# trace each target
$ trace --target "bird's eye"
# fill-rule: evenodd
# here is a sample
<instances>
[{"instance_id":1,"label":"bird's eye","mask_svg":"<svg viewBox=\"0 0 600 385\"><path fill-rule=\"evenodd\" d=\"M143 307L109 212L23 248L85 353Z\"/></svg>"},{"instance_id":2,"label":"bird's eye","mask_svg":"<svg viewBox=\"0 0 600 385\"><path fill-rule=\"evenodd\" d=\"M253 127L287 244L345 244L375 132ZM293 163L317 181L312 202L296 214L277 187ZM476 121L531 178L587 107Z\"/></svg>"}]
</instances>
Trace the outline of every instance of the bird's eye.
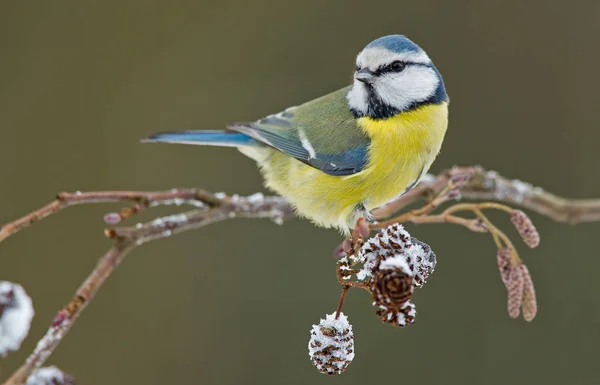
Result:
<instances>
[{"instance_id":1,"label":"bird's eye","mask_svg":"<svg viewBox=\"0 0 600 385\"><path fill-rule=\"evenodd\" d=\"M397 72L401 72L406 66L407 65L403 62L399 61L394 61L391 65L390 67L392 71Z\"/></svg>"},{"instance_id":2,"label":"bird's eye","mask_svg":"<svg viewBox=\"0 0 600 385\"><path fill-rule=\"evenodd\" d=\"M355 67L355 71L357 71L357 72L361 70L362 69L360 65L356 65Z\"/></svg>"}]
</instances>

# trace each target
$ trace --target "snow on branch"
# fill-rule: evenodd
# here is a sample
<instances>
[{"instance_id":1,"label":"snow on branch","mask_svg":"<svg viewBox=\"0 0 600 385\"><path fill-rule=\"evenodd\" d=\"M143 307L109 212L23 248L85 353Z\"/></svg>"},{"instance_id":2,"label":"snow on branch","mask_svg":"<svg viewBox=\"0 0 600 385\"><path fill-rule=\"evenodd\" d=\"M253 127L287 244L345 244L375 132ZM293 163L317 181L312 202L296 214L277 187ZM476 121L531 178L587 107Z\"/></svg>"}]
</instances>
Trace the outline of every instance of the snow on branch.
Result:
<instances>
[{"instance_id":1,"label":"snow on branch","mask_svg":"<svg viewBox=\"0 0 600 385\"><path fill-rule=\"evenodd\" d=\"M444 189L454 174L463 174L467 172L473 172L470 181L461 187L460 194L464 199L475 200L501 201L508 204L521 206L558 222L565 222L573 224L584 222L595 222L600 221L600 198L594 199L571 199L560 197L532 184L515 179L509 179L500 175L495 171L488 171L478 166L473 167L458 167L435 176L429 174L413 189L401 197L378 209L374 210L373 214L379 219L388 217L408 205L428 195L436 195Z\"/></svg>"},{"instance_id":2,"label":"snow on branch","mask_svg":"<svg viewBox=\"0 0 600 385\"><path fill-rule=\"evenodd\" d=\"M397 241L393 236L407 236L397 227L392 227L396 233L386 237L384 232L395 224L404 222L423 223L453 223L474 231L491 235L498 249L498 265L509 296L509 314L517 316L520 307L526 320L533 319L537 310L531 277L511 241L484 214L484 210L499 210L507 212L523 238L531 246L536 246L540 239L529 219L521 212L499 203L490 202L453 204L441 212L437 211L440 206L459 197L466 199L499 201L529 209L557 221L570 223L600 221L600 199L584 200L572 200L559 197L524 182L504 178L492 171L487 171L479 167L453 168L436 176L427 176L412 190L390 203L374 211L375 223L359 223L351 239L344 241L340 248L342 258L338 263L338 279L342 287L342 295L334 318L339 320L344 299L350 287L359 287L374 293L374 303L383 322L402 327L414 322L415 308L410 300L413 286L419 287L435 266L435 255L426 244L413 238ZM107 237L114 240L114 245L105 253L65 307L58 312L48 330L24 364L11 375L4 385L22 385L51 355L105 281L131 250L147 242L233 218L264 218L280 223L295 216L293 210L284 198L276 196L264 196L259 193L247 197L229 196L222 193L213 194L200 189L175 189L155 192L119 191L60 193L55 200L45 206L1 227L0 242L36 222L71 206L82 204L132 202L131 206L105 216L105 221L110 227L104 232ZM113 227L132 216L158 205L189 205L195 207L191 211L159 218L150 222L127 227ZM368 247L374 243L362 241L375 229L387 243L381 252ZM354 354L349 344L344 357L332 355L319 360L319 365L331 364L339 358L348 364ZM427 200L423 206L388 219L403 208L422 199ZM339 373L348 366L339 362L332 366L321 366L331 373ZM30 317L26 323L23 315L22 328L27 333ZM0 333L0 347L8 343L4 336ZM363 270L354 269L355 264L364 263ZM3 324L6 311L0 315L0 328ZM352 276L359 273L359 280L351 281ZM464 217L464 213L473 214L473 218ZM405 249L396 249L404 244Z\"/></svg>"}]
</instances>

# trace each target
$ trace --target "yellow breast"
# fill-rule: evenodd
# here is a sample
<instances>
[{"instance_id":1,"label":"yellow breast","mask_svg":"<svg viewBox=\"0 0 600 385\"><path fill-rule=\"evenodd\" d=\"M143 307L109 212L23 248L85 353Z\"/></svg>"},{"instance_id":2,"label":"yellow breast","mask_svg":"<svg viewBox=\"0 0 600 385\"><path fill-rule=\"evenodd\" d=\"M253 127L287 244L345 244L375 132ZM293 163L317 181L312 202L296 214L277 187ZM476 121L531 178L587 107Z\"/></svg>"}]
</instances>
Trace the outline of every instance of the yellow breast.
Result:
<instances>
[{"instance_id":1,"label":"yellow breast","mask_svg":"<svg viewBox=\"0 0 600 385\"><path fill-rule=\"evenodd\" d=\"M370 193L367 207L371 209L381 205L396 197L403 192L421 176L427 172L440 150L447 127L448 117L447 102L437 105L427 105L385 120L374 120L370 118L359 118L359 126L371 137L371 145L369 153L369 162L364 172L366 178L370 181L379 183L372 185L373 189Z\"/></svg>"},{"instance_id":2,"label":"yellow breast","mask_svg":"<svg viewBox=\"0 0 600 385\"><path fill-rule=\"evenodd\" d=\"M368 210L375 208L400 195L423 174L428 170L439 151L446 131L448 114L447 103L435 105L427 105L385 120L375 120L365 117L358 120L359 125L371 139L368 163L363 171L349 176L332 176L304 164L282 153L275 151L269 155L270 159L263 164L263 171L268 186L287 198L295 207L300 214L325 227L337 227L345 231L354 225L356 207L361 204Z\"/></svg>"}]
</instances>

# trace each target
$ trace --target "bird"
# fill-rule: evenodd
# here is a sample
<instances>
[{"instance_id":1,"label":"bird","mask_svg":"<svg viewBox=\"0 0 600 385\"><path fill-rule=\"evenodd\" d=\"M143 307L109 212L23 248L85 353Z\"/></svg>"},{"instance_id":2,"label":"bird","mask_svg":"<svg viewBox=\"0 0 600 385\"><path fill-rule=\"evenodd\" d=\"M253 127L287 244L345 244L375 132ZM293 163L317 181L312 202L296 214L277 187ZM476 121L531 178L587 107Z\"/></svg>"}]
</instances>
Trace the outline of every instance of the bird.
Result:
<instances>
[{"instance_id":1,"label":"bird","mask_svg":"<svg viewBox=\"0 0 600 385\"><path fill-rule=\"evenodd\" d=\"M427 172L440 151L447 130L449 99L442 76L423 49L403 35L387 35L374 40L365 46L356 58L354 75L350 85L313 100L249 123L234 123L221 130L199 130L158 133L141 140L145 142L157 142L234 147L258 164L267 187L287 199L298 215L309 219L317 225L327 228L337 228L342 234L349 234L361 218L372 221L371 211L404 194L414 187Z\"/></svg>"}]
</instances>

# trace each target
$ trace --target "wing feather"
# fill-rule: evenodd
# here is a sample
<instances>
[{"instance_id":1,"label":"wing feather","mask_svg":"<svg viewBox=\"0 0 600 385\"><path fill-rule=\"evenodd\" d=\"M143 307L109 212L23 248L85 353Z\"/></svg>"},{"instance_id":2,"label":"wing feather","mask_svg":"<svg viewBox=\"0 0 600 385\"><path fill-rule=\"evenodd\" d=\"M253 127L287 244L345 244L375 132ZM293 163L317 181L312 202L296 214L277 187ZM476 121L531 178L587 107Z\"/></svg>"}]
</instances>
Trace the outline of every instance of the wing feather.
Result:
<instances>
[{"instance_id":1,"label":"wing feather","mask_svg":"<svg viewBox=\"0 0 600 385\"><path fill-rule=\"evenodd\" d=\"M358 127L354 118L349 109L345 97L348 88L345 88L297 107L290 108L282 112L251 123L241 123L228 126L231 130L243 133L258 141L285 153L325 173L338 176L351 175L362 171L367 164L368 158L369 137Z\"/></svg>"}]
</instances>

